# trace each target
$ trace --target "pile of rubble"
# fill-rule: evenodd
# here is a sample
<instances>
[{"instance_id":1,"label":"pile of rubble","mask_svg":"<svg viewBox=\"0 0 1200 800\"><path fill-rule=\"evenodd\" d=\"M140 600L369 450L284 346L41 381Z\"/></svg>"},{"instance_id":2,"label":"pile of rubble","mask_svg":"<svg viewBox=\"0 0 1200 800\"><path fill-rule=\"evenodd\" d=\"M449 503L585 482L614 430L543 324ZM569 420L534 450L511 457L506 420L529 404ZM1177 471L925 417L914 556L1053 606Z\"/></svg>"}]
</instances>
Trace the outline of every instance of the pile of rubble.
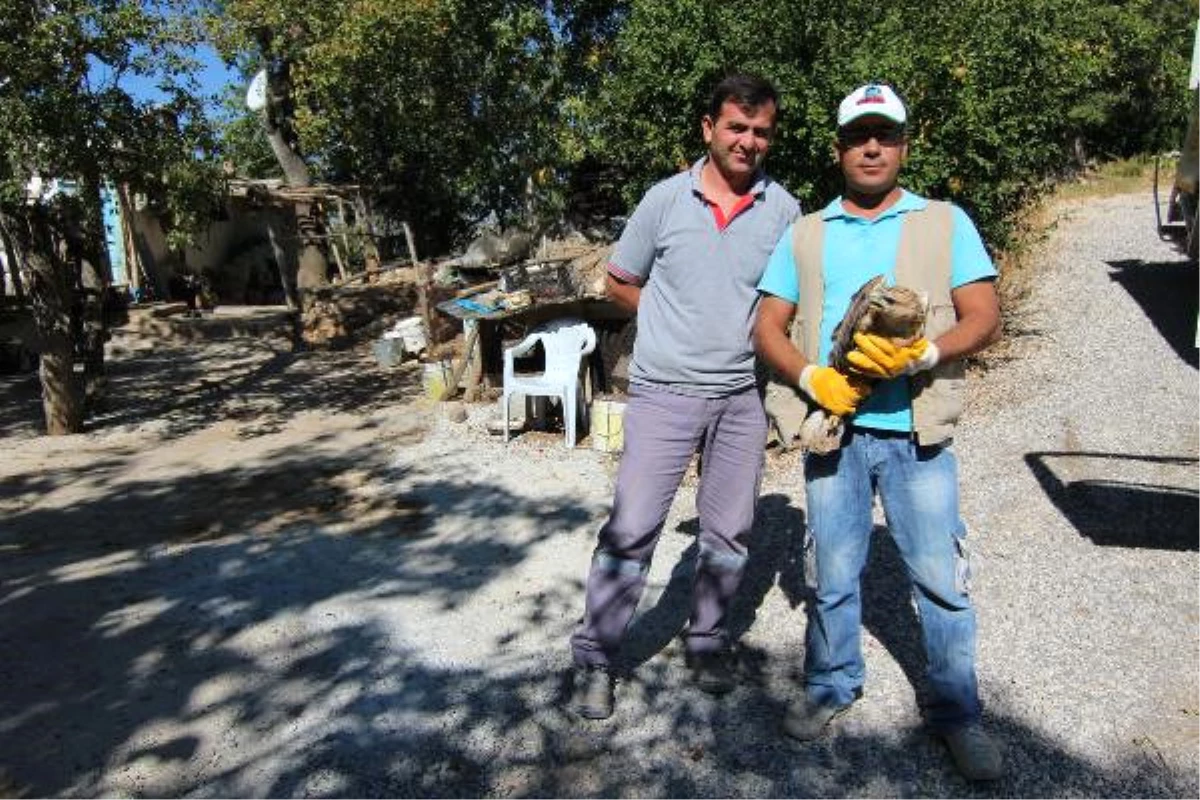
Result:
<instances>
[{"instance_id":1,"label":"pile of rubble","mask_svg":"<svg viewBox=\"0 0 1200 800\"><path fill-rule=\"evenodd\" d=\"M300 318L301 337L307 346L319 348L338 348L374 335L398 318L409 316L418 305L418 288L416 282L396 280L381 280L375 283L334 286L315 292L306 302Z\"/></svg>"},{"instance_id":2,"label":"pile of rubble","mask_svg":"<svg viewBox=\"0 0 1200 800\"><path fill-rule=\"evenodd\" d=\"M440 261L419 270L411 266L381 271L365 280L360 277L319 291L306 304L300 318L301 337L309 347L338 347L376 335L396 320L411 315L424 315L429 322L429 341L435 345L449 342L461 333L461 322L434 310L442 302L468 297L482 309L484 301L514 310L545 303L557 303L577 299L598 300L604 298L604 277L612 245L571 242L544 242L535 257L507 264L485 264L468 269L462 258ZM428 309L421 314L421 280Z\"/></svg>"}]
</instances>

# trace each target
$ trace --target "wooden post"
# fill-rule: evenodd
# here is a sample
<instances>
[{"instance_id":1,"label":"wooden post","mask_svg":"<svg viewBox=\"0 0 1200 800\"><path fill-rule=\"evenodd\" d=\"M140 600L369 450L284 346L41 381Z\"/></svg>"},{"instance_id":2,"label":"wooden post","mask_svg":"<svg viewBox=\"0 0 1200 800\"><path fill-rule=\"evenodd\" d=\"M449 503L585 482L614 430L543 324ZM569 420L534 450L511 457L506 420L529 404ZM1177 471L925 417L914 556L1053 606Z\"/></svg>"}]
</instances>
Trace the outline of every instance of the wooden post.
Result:
<instances>
[{"instance_id":1,"label":"wooden post","mask_svg":"<svg viewBox=\"0 0 1200 800\"><path fill-rule=\"evenodd\" d=\"M471 328L467 337L462 356L458 363L454 368L451 377L446 386L440 399L445 401L453 398L457 392L458 384L474 351L479 331L479 324L474 324Z\"/></svg>"},{"instance_id":2,"label":"wooden post","mask_svg":"<svg viewBox=\"0 0 1200 800\"><path fill-rule=\"evenodd\" d=\"M433 311L430 298L432 283L432 277L428 267L418 260L411 228L406 220L402 223L407 245L416 273L418 292L418 312L424 324L427 341L432 349L435 345L433 338Z\"/></svg>"},{"instance_id":3,"label":"wooden post","mask_svg":"<svg viewBox=\"0 0 1200 800\"><path fill-rule=\"evenodd\" d=\"M363 238L364 259L368 283L374 283L380 270L381 260L376 241L374 229L370 215L370 209L361 192L356 191L354 204L356 219L356 229Z\"/></svg>"},{"instance_id":4,"label":"wooden post","mask_svg":"<svg viewBox=\"0 0 1200 800\"><path fill-rule=\"evenodd\" d=\"M469 402L475 402L478 398L483 369L483 342L484 338L482 328L487 322L481 319L469 319L464 321L464 330L474 334L474 342L472 347L463 354L467 362L467 379L464 391L464 401Z\"/></svg>"},{"instance_id":5,"label":"wooden post","mask_svg":"<svg viewBox=\"0 0 1200 800\"><path fill-rule=\"evenodd\" d=\"M7 266L7 272L8 280L12 287L14 293L14 297L23 303L25 299L25 292L19 263L20 257L16 249L15 243L6 226L4 217L0 217L0 245L3 249ZM5 294L7 289L0 286L0 294Z\"/></svg>"},{"instance_id":6,"label":"wooden post","mask_svg":"<svg viewBox=\"0 0 1200 800\"><path fill-rule=\"evenodd\" d=\"M348 274L337 244L331 236L329 239L329 246L335 261L341 278L343 282L347 279Z\"/></svg>"},{"instance_id":7,"label":"wooden post","mask_svg":"<svg viewBox=\"0 0 1200 800\"><path fill-rule=\"evenodd\" d=\"M403 225L403 229L405 234L406 242L410 257L414 266L418 266L419 262L417 257L412 230L408 222L406 221L402 223Z\"/></svg>"},{"instance_id":8,"label":"wooden post","mask_svg":"<svg viewBox=\"0 0 1200 800\"><path fill-rule=\"evenodd\" d=\"M313 206L317 211L326 224L325 227L327 233L326 238L330 250L333 255L341 279L344 283L348 275L346 267L336 242L334 235L330 231L330 227L328 223L329 217L326 211L324 202L318 199L314 201Z\"/></svg>"},{"instance_id":9,"label":"wooden post","mask_svg":"<svg viewBox=\"0 0 1200 800\"><path fill-rule=\"evenodd\" d=\"M339 218L342 226L341 233L343 248L346 255L346 260L352 264L352 250L348 233L348 223L345 209L345 205L341 196L335 194L335 199Z\"/></svg>"},{"instance_id":10,"label":"wooden post","mask_svg":"<svg viewBox=\"0 0 1200 800\"><path fill-rule=\"evenodd\" d=\"M274 213L278 207L272 207L267 219L267 226L268 238L277 267L278 273L288 308L292 310L300 310L300 300L297 294L287 250L283 243L286 234L282 229L284 219L281 213Z\"/></svg>"},{"instance_id":11,"label":"wooden post","mask_svg":"<svg viewBox=\"0 0 1200 800\"><path fill-rule=\"evenodd\" d=\"M134 210L129 193L129 184L120 184L117 188L117 193L123 246L125 251L127 280L132 295L140 300L142 295L144 269L133 225L133 216Z\"/></svg>"}]
</instances>

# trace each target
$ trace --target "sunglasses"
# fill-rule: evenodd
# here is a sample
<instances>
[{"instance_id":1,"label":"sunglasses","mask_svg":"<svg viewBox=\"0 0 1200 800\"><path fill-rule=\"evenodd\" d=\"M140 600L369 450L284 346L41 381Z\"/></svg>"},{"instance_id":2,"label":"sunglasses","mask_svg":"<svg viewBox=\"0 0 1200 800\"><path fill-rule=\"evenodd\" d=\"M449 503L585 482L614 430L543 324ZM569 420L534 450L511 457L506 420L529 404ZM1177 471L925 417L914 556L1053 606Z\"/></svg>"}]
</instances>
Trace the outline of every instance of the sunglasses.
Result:
<instances>
[{"instance_id":1,"label":"sunglasses","mask_svg":"<svg viewBox=\"0 0 1200 800\"><path fill-rule=\"evenodd\" d=\"M895 146L904 142L906 133L904 125L878 125L839 129L836 134L837 140L843 147L860 147L868 143L871 139L875 139L881 146Z\"/></svg>"}]
</instances>

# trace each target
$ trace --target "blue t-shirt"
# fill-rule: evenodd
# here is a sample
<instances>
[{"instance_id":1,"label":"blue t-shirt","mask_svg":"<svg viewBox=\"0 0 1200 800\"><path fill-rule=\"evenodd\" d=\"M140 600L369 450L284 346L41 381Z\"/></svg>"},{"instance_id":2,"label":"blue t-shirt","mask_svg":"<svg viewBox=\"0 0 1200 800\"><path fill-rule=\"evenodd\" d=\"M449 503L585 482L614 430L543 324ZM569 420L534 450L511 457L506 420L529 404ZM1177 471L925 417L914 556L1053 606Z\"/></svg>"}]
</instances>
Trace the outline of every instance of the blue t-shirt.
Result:
<instances>
[{"instance_id":1,"label":"blue t-shirt","mask_svg":"<svg viewBox=\"0 0 1200 800\"><path fill-rule=\"evenodd\" d=\"M820 336L819 363L828 364L834 329L845 313L853 295L866 281L883 274L891 284L895 282L894 268L904 213L927 207L927 200L905 190L898 202L873 220L846 213L839 198L830 203L821 213L824 220L824 290ZM854 417L854 424L863 427L895 431L912 431L911 399L906 377L877 383ZM953 207L951 286L956 288L975 281L995 278L996 271L974 224L961 208ZM776 245L758 287L760 291L799 304L799 287L797 269L793 255L793 229L790 225Z\"/></svg>"},{"instance_id":2,"label":"blue t-shirt","mask_svg":"<svg viewBox=\"0 0 1200 800\"><path fill-rule=\"evenodd\" d=\"M630 381L697 397L721 397L755 385L755 357L751 337L759 295L756 289L769 255L784 230L799 214L799 203L780 185L761 173L742 207L725 220L704 197L700 182L701 158L688 170L658 183L646 193L626 225L612 255L609 271L618 277L642 286L637 319L639 325L629 372Z\"/></svg>"}]
</instances>

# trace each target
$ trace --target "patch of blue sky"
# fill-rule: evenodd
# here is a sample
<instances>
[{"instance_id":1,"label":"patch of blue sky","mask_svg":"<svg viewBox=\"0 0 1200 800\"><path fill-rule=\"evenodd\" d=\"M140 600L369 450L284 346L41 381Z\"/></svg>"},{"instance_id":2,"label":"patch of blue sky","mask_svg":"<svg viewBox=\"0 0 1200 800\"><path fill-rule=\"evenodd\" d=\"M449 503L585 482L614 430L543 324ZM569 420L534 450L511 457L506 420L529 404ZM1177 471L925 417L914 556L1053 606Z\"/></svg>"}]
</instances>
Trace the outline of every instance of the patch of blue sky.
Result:
<instances>
[{"instance_id":1,"label":"patch of blue sky","mask_svg":"<svg viewBox=\"0 0 1200 800\"><path fill-rule=\"evenodd\" d=\"M244 93L249 81L243 78L237 69L226 66L214 50L206 45L197 45L188 55L194 64L190 74L193 83L188 88L201 98L206 109L210 114L221 116L224 112L224 98L232 91ZM94 60L91 65L90 80L94 88L101 88L115 83L136 100L146 102L165 102L170 96L161 88L164 81L163 75L135 73L131 69L116 75L108 65Z\"/></svg>"}]
</instances>

